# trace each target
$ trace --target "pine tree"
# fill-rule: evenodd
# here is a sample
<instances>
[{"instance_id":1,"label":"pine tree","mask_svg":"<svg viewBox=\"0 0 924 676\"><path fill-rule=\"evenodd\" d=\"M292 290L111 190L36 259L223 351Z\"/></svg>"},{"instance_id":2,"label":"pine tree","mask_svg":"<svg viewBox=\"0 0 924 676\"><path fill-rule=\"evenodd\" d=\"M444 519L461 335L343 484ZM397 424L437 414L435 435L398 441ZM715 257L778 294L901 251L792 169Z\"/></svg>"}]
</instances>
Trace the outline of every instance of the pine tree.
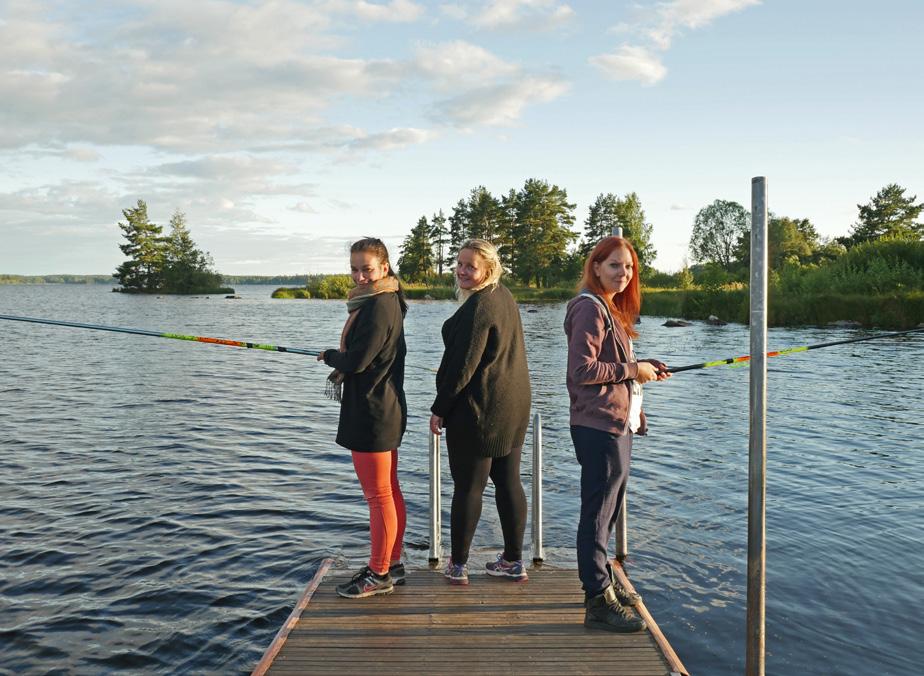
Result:
<instances>
[{"instance_id":1,"label":"pine tree","mask_svg":"<svg viewBox=\"0 0 924 676\"><path fill-rule=\"evenodd\" d=\"M886 237L900 239L921 240L924 235L924 224L916 220L924 209L924 203L915 203L916 196L904 197L905 188L893 183L882 188L866 205L857 205L859 210L859 220L853 227L849 241L850 245Z\"/></svg>"},{"instance_id":2,"label":"pine tree","mask_svg":"<svg viewBox=\"0 0 924 676\"><path fill-rule=\"evenodd\" d=\"M171 293L192 293L215 289L221 286L221 276L212 270L213 263L211 257L200 250L192 239L183 212L176 210L170 221L171 230L165 242L164 273L164 291Z\"/></svg>"},{"instance_id":3,"label":"pine tree","mask_svg":"<svg viewBox=\"0 0 924 676\"><path fill-rule=\"evenodd\" d=\"M468 229L468 216L467 212L468 208L465 200L460 199L454 207L452 213L448 219L449 227L449 247L447 259L450 261L450 266L454 265L455 260L459 250L464 242L471 238Z\"/></svg>"},{"instance_id":4,"label":"pine tree","mask_svg":"<svg viewBox=\"0 0 924 676\"><path fill-rule=\"evenodd\" d=\"M406 281L413 282L423 281L426 277L433 274L433 254L430 241L430 227L425 216L421 216L417 224L411 231L404 241L398 261L398 267L401 275Z\"/></svg>"},{"instance_id":5,"label":"pine tree","mask_svg":"<svg viewBox=\"0 0 924 676\"><path fill-rule=\"evenodd\" d=\"M597 243L606 237L612 235L614 228L618 225L616 215L616 204L618 200L617 196L611 192L606 194L600 193L590 207L587 219L585 221L585 231L580 247L581 254L586 257Z\"/></svg>"},{"instance_id":6,"label":"pine tree","mask_svg":"<svg viewBox=\"0 0 924 676\"><path fill-rule=\"evenodd\" d=\"M521 280L527 283L533 282L540 287L546 285L559 275L558 271L564 267L568 257L568 245L579 236L570 227L574 221L574 204L568 203L566 190L540 179L529 179L513 197L511 206L515 213L515 221L512 225L510 236L514 245L510 253L510 263L513 273Z\"/></svg>"},{"instance_id":7,"label":"pine tree","mask_svg":"<svg viewBox=\"0 0 924 676\"><path fill-rule=\"evenodd\" d=\"M651 239L653 227L645 221L645 215L637 194L633 192L620 199L614 193L600 194L590 208L588 217L585 223L585 233L580 252L586 257L594 246L603 238L611 235L616 227L622 228L622 236L631 242L639 258L639 265L643 274L649 270L656 255Z\"/></svg>"},{"instance_id":8,"label":"pine tree","mask_svg":"<svg viewBox=\"0 0 924 676\"><path fill-rule=\"evenodd\" d=\"M468 228L471 238L477 238L489 241L497 246L501 244L502 229L503 227L500 202L483 186L478 186L471 191L468 200L466 213L468 221Z\"/></svg>"},{"instance_id":9,"label":"pine tree","mask_svg":"<svg viewBox=\"0 0 924 676\"><path fill-rule=\"evenodd\" d=\"M146 203L139 199L136 206L122 211L126 223L117 223L128 243L120 245L120 249L129 259L118 266L115 276L125 292L155 292L160 290L163 281L162 276L164 261L164 244L162 236L162 227L149 222Z\"/></svg>"},{"instance_id":10,"label":"pine tree","mask_svg":"<svg viewBox=\"0 0 924 676\"><path fill-rule=\"evenodd\" d=\"M447 220L441 208L438 213L433 215L430 222L430 239L434 254L437 271L438 275L442 276L443 272L444 264L450 263L449 250L450 241L447 226Z\"/></svg>"}]
</instances>

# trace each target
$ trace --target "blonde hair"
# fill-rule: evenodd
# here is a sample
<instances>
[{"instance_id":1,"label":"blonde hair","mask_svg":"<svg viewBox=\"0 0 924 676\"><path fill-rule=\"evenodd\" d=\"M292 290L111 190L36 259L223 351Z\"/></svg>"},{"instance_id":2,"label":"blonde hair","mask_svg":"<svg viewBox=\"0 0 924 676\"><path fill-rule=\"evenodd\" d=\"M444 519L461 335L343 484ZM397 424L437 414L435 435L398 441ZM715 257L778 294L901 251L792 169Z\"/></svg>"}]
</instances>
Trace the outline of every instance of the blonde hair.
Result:
<instances>
[{"instance_id":1,"label":"blonde hair","mask_svg":"<svg viewBox=\"0 0 924 676\"><path fill-rule=\"evenodd\" d=\"M488 287L497 285L503 273L503 269L497 248L491 242L481 239L470 239L463 243L459 251L467 249L472 251L480 256L486 264L486 278L478 285L470 289L462 289L458 287L458 281L456 281L456 297L463 302L474 293Z\"/></svg>"}]
</instances>

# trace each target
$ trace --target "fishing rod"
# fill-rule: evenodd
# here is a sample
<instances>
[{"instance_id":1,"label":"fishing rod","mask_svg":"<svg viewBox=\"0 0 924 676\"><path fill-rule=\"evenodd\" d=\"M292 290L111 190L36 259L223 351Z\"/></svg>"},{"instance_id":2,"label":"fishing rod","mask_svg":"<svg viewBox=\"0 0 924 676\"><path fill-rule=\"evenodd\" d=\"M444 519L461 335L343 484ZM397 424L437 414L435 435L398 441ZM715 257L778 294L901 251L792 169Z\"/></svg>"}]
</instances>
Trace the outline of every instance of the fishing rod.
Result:
<instances>
[{"instance_id":1,"label":"fishing rod","mask_svg":"<svg viewBox=\"0 0 924 676\"><path fill-rule=\"evenodd\" d=\"M226 339L164 332L159 332L140 329L118 327L45 319L16 316L0 315L0 319L50 325L96 330L164 338L253 349L318 356L319 351Z\"/></svg>"},{"instance_id":2,"label":"fishing rod","mask_svg":"<svg viewBox=\"0 0 924 676\"><path fill-rule=\"evenodd\" d=\"M257 343L210 337L188 335L139 329L80 323L18 316L0 315L0 320L6 320L105 331L164 338L260 350L299 354L313 356L319 356L321 351ZM416 368L436 372L431 368L410 364L405 365L410 368Z\"/></svg>"},{"instance_id":3,"label":"fishing rod","mask_svg":"<svg viewBox=\"0 0 924 676\"><path fill-rule=\"evenodd\" d=\"M857 338L834 341L767 352L766 357L785 356L791 354L832 346L898 336L916 332L924 331L924 326L916 328L897 332L884 333ZM680 367L669 368L664 372L671 373L676 373L690 370L701 369L715 366L741 364L750 360L750 355L712 361Z\"/></svg>"}]
</instances>

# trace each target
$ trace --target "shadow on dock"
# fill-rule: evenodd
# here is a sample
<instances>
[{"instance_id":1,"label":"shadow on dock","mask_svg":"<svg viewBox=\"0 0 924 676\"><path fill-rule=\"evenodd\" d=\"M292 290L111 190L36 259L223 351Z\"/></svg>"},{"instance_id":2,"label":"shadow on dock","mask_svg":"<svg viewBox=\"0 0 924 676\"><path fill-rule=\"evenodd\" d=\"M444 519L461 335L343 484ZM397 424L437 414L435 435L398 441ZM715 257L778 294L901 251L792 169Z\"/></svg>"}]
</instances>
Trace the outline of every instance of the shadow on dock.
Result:
<instances>
[{"instance_id":1,"label":"shadow on dock","mask_svg":"<svg viewBox=\"0 0 924 676\"><path fill-rule=\"evenodd\" d=\"M429 569L408 570L407 583L388 595L355 600L338 597L334 587L350 577L348 570L331 570L332 560L326 559L252 674L430 674L605 674L640 676L688 675L686 671L643 604L637 609L650 627L647 631L634 634L616 634L586 629L583 625L583 596L575 571L544 567L529 569L530 580L523 584L475 573L469 586L450 586L440 572ZM632 588L618 563L615 569L626 587Z\"/></svg>"}]
</instances>

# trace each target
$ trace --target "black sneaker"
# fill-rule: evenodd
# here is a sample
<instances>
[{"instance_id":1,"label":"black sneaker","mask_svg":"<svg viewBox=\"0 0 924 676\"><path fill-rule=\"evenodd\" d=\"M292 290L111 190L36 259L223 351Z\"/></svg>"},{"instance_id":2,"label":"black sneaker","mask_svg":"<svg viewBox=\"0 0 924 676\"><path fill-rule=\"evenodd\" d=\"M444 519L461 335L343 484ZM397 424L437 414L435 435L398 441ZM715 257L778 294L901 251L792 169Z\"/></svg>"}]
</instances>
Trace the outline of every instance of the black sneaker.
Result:
<instances>
[{"instance_id":1,"label":"black sneaker","mask_svg":"<svg viewBox=\"0 0 924 676\"><path fill-rule=\"evenodd\" d=\"M389 571L389 575L391 576L394 585L404 585L406 582L406 573L405 566L401 561L390 564Z\"/></svg>"},{"instance_id":2,"label":"black sneaker","mask_svg":"<svg viewBox=\"0 0 924 676\"><path fill-rule=\"evenodd\" d=\"M603 593L585 601L585 612L584 627L619 633L633 633L641 631L647 628L647 624L630 609L621 605L616 599L611 587Z\"/></svg>"},{"instance_id":3,"label":"black sneaker","mask_svg":"<svg viewBox=\"0 0 924 676\"><path fill-rule=\"evenodd\" d=\"M348 598L363 598L375 595L390 594L395 589L390 575L379 576L366 566L352 577L350 581L336 587L336 591L340 596Z\"/></svg>"},{"instance_id":4,"label":"black sneaker","mask_svg":"<svg viewBox=\"0 0 924 676\"><path fill-rule=\"evenodd\" d=\"M606 566L617 601L623 606L637 606L641 601L641 596L637 593L628 591L619 581L611 564L607 562Z\"/></svg>"}]
</instances>

